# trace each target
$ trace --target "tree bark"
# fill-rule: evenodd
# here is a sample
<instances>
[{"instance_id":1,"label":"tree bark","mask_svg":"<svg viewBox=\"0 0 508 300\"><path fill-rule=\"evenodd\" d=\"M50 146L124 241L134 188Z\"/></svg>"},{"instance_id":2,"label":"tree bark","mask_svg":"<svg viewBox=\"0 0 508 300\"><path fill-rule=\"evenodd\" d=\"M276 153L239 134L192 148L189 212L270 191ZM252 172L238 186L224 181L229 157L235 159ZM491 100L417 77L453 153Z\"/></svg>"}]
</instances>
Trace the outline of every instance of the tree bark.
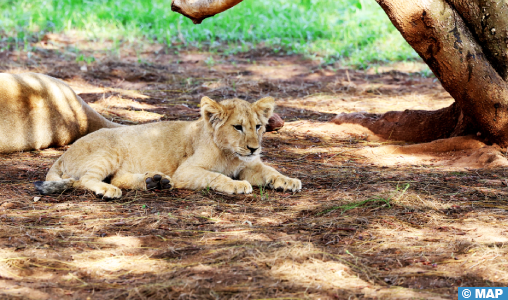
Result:
<instances>
[{"instance_id":1,"label":"tree bark","mask_svg":"<svg viewBox=\"0 0 508 300\"><path fill-rule=\"evenodd\" d=\"M191 19L194 24L200 24L205 18L211 17L228 9L243 1L241 0L173 0L171 6L172 10L181 14Z\"/></svg>"},{"instance_id":2,"label":"tree bark","mask_svg":"<svg viewBox=\"0 0 508 300\"><path fill-rule=\"evenodd\" d=\"M508 77L508 4L504 1L476 0L448 0L448 3L456 9L469 26L482 46L484 51L487 56L488 60L492 62L494 68L506 82Z\"/></svg>"}]
</instances>

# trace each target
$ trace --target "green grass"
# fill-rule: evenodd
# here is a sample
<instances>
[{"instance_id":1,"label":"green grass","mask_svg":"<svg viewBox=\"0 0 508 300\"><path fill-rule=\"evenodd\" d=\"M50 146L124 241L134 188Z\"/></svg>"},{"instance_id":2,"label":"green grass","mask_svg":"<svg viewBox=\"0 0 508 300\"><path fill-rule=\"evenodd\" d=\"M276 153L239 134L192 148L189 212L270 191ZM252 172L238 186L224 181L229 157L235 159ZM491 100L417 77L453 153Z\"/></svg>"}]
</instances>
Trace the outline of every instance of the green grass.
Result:
<instances>
[{"instance_id":1,"label":"green grass","mask_svg":"<svg viewBox=\"0 0 508 300\"><path fill-rule=\"evenodd\" d=\"M189 20L171 11L170 0L0 0L0 22L1 36L10 42L20 44L35 39L46 32L65 32L76 30L93 39L109 39L133 42L139 38L174 46L179 43L229 53L248 50L253 47L266 46L273 48L275 52L282 51L322 57L328 62L338 60L361 66L374 62L398 61L416 58L416 54L400 35L374 0L246 0L232 9L212 18L206 20L200 25L195 25Z\"/></svg>"}]
</instances>

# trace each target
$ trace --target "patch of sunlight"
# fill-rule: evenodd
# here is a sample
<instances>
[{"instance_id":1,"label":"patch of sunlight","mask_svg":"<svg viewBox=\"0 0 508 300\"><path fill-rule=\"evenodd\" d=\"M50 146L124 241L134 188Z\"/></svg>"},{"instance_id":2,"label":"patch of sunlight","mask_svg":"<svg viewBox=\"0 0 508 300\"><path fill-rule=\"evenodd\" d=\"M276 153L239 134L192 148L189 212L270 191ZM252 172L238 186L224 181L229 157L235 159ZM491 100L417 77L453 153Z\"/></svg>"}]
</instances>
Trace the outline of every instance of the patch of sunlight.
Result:
<instances>
[{"instance_id":1,"label":"patch of sunlight","mask_svg":"<svg viewBox=\"0 0 508 300\"><path fill-rule=\"evenodd\" d=\"M286 133L290 135L297 135L297 138L302 139L308 139L309 137L318 138L323 142L328 142L354 138L365 138L369 141L373 140L383 140L375 135L372 131L362 126L355 124L345 124L337 125L333 123L325 122L299 121L287 122L280 131L282 133ZM331 149L334 147L326 147L333 151L344 151L340 146L335 149ZM292 149L297 153L302 152L302 149Z\"/></svg>"},{"instance_id":2,"label":"patch of sunlight","mask_svg":"<svg viewBox=\"0 0 508 300\"><path fill-rule=\"evenodd\" d=\"M95 103L91 103L90 106L99 113L103 115L108 118L114 118L119 117L122 119L127 120L133 123L147 122L151 122L160 120L163 116L163 115L156 113L145 111L140 111L107 106L97 102Z\"/></svg>"},{"instance_id":3,"label":"patch of sunlight","mask_svg":"<svg viewBox=\"0 0 508 300\"><path fill-rule=\"evenodd\" d=\"M106 243L114 245L120 248L126 247L129 248L141 247L141 242L138 238L132 237L116 236L113 236L109 237L105 237L100 239L100 241Z\"/></svg>"},{"instance_id":4,"label":"patch of sunlight","mask_svg":"<svg viewBox=\"0 0 508 300\"><path fill-rule=\"evenodd\" d=\"M109 97L101 99L91 104L96 106L100 106L105 109L113 108L126 109L138 109L142 110L147 109L157 109L157 106L139 102L130 99L126 99L119 96L111 96Z\"/></svg>"},{"instance_id":5,"label":"patch of sunlight","mask_svg":"<svg viewBox=\"0 0 508 300\"><path fill-rule=\"evenodd\" d=\"M407 73L420 73L427 74L431 73L431 72L427 64L419 61L404 61L400 62L387 63L382 65L374 65L366 71L367 74L372 75L391 72L393 71Z\"/></svg>"},{"instance_id":6,"label":"patch of sunlight","mask_svg":"<svg viewBox=\"0 0 508 300\"><path fill-rule=\"evenodd\" d=\"M260 65L245 65L245 70L252 73L247 77L254 80L266 80L268 79L273 81L278 80L292 80L296 77L303 74L308 73L308 68L300 65L291 65L285 64L280 66Z\"/></svg>"},{"instance_id":7,"label":"patch of sunlight","mask_svg":"<svg viewBox=\"0 0 508 300\"><path fill-rule=\"evenodd\" d=\"M40 151L39 154L44 157L50 157L59 156L63 154L65 152L62 150L57 150L52 148L48 148Z\"/></svg>"},{"instance_id":8,"label":"patch of sunlight","mask_svg":"<svg viewBox=\"0 0 508 300\"><path fill-rule=\"evenodd\" d=\"M253 259L262 264L267 264L272 266L270 273L274 278L303 286L309 288L331 291L336 290L360 291L366 295L374 297L381 297L384 299L412 299L416 298L435 299L444 299L438 296L405 288L392 289L373 284L362 279L355 273L363 268L352 263L346 264L340 261L335 260L333 255L329 255L327 260L322 258L324 253L311 243L292 243L291 245L269 253L261 253Z\"/></svg>"},{"instance_id":9,"label":"patch of sunlight","mask_svg":"<svg viewBox=\"0 0 508 300\"><path fill-rule=\"evenodd\" d=\"M11 296L17 299L20 298L26 299L41 300L50 299L51 297L50 295L44 292L20 285L14 282L6 280L0 280L0 294L7 295Z\"/></svg>"},{"instance_id":10,"label":"patch of sunlight","mask_svg":"<svg viewBox=\"0 0 508 300\"><path fill-rule=\"evenodd\" d=\"M394 167L392 166L413 165L429 165L439 167L443 170L465 170L479 168L491 168L504 167L508 166L508 161L496 146L487 146L470 135L463 137L455 137L433 141L428 143L424 143L407 145L389 145L378 147L365 147L354 152L363 157L365 161L376 165Z\"/></svg>"},{"instance_id":11,"label":"patch of sunlight","mask_svg":"<svg viewBox=\"0 0 508 300\"><path fill-rule=\"evenodd\" d=\"M393 96L383 95L384 91L382 89L387 85L369 83L357 84L352 83L347 85L360 96L353 96L345 94L329 95L311 95L303 99L299 98L283 100L277 102L278 106L288 107L313 111L321 113L350 113L354 112L371 113L385 113L389 111L402 111L407 109L414 110L436 110L450 106L454 101L450 96L443 99L433 94L404 94ZM336 89L339 90L345 86L339 83L335 86L330 83L327 87L332 90ZM388 88L398 88L392 85Z\"/></svg>"}]
</instances>

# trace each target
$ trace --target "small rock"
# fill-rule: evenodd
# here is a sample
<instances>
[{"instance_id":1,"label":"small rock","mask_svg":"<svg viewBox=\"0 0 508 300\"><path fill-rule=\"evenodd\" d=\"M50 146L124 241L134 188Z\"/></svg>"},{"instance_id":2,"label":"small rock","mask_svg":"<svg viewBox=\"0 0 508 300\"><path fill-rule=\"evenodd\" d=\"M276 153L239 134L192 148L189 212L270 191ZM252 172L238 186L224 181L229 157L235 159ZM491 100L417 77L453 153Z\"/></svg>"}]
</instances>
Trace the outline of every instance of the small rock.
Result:
<instances>
[{"instance_id":1,"label":"small rock","mask_svg":"<svg viewBox=\"0 0 508 300\"><path fill-rule=\"evenodd\" d=\"M266 126L266 130L267 132L276 131L280 130L284 125L284 121L279 115L274 113L270 119L269 120L267 125Z\"/></svg>"},{"instance_id":2,"label":"small rock","mask_svg":"<svg viewBox=\"0 0 508 300\"><path fill-rule=\"evenodd\" d=\"M41 198L42 197L34 197L33 200L34 202L38 202Z\"/></svg>"}]
</instances>

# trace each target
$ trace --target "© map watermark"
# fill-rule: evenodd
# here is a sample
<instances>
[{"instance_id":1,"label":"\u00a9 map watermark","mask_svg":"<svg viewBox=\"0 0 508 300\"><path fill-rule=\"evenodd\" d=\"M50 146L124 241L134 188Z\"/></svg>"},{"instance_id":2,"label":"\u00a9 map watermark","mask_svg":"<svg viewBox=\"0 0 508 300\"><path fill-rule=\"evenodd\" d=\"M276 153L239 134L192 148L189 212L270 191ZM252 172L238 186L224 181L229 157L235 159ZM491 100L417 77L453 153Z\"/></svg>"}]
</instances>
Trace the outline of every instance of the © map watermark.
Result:
<instances>
[{"instance_id":1,"label":"\u00a9 map watermark","mask_svg":"<svg viewBox=\"0 0 508 300\"><path fill-rule=\"evenodd\" d=\"M462 287L458 289L458 300L463 300L484 299L491 299L508 300L508 287Z\"/></svg>"}]
</instances>

